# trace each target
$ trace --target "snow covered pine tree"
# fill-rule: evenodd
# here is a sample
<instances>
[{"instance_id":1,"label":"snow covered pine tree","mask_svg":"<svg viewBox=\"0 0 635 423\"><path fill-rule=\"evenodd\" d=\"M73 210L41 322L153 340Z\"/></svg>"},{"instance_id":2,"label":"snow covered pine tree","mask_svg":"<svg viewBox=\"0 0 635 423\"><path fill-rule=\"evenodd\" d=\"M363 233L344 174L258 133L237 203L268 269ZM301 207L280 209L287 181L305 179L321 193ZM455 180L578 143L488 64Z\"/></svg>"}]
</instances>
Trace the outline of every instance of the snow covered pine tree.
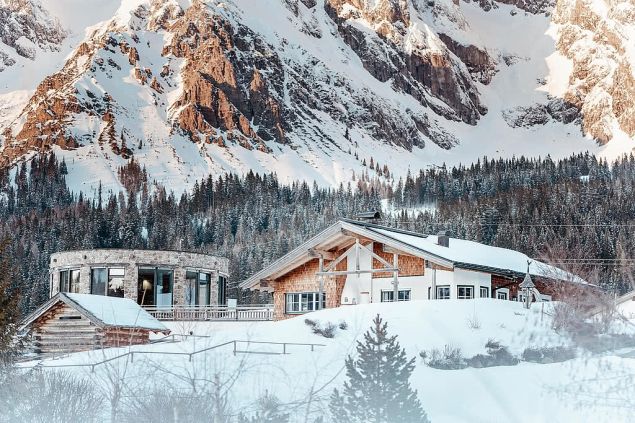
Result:
<instances>
[{"instance_id":1,"label":"snow covered pine tree","mask_svg":"<svg viewBox=\"0 0 635 423\"><path fill-rule=\"evenodd\" d=\"M405 352L397 341L397 336L388 336L387 323L383 323L381 318L378 314L373 321L373 325L364 335L364 343L358 341L357 348L358 358L354 361L350 354L345 363L348 380L344 385L342 394L336 388L331 396L330 409L334 423L424 423L429 422L415 391L410 386L409 379L415 367L415 357L408 361Z\"/></svg>"},{"instance_id":2,"label":"snow covered pine tree","mask_svg":"<svg viewBox=\"0 0 635 423\"><path fill-rule=\"evenodd\" d=\"M13 275L12 268L8 251L9 240L0 241L0 368L5 365L9 365L15 357L17 347L14 342L14 336L19 317L19 298L18 294L12 287Z\"/></svg>"}]
</instances>

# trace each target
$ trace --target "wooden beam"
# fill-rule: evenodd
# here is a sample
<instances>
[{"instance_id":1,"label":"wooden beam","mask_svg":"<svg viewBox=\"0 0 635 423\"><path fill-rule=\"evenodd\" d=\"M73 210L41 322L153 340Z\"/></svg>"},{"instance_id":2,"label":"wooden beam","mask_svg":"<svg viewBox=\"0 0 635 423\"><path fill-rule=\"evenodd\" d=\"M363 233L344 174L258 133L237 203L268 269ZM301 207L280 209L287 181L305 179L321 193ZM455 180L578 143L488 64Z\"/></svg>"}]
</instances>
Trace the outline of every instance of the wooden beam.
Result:
<instances>
[{"instance_id":1,"label":"wooden beam","mask_svg":"<svg viewBox=\"0 0 635 423\"><path fill-rule=\"evenodd\" d=\"M383 273L398 272L400 269L390 268L385 268L383 269L374 269L362 270L340 271L332 271L316 272L316 275L336 276L345 275L359 274L372 273Z\"/></svg>"},{"instance_id":2,"label":"wooden beam","mask_svg":"<svg viewBox=\"0 0 635 423\"><path fill-rule=\"evenodd\" d=\"M316 258L322 258L325 260L334 260L336 257L335 253L323 250L310 248L308 251L309 257Z\"/></svg>"}]
</instances>

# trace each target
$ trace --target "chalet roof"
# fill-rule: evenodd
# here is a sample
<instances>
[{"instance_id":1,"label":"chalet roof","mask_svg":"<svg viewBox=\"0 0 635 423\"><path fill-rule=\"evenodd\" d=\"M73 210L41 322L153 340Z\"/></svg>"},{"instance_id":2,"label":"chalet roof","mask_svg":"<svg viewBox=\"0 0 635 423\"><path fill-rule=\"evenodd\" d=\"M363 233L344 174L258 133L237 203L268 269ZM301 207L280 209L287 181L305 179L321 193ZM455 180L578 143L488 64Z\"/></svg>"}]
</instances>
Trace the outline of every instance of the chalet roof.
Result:
<instances>
[{"instance_id":1,"label":"chalet roof","mask_svg":"<svg viewBox=\"0 0 635 423\"><path fill-rule=\"evenodd\" d=\"M449 238L449 246L438 245L438 237L364 222L343 219L334 224L240 284L241 288L252 288L259 284L262 279L273 279L287 272L290 266L302 264L311 259L309 251L321 245L329 245L329 240L337 237L347 231L386 245L415 256L423 258L440 266L480 271L512 277L522 277L527 271L527 264L530 260L529 272L532 276L587 284L584 280L561 269L532 259L519 251L485 245L481 243L454 238Z\"/></svg>"},{"instance_id":2,"label":"chalet roof","mask_svg":"<svg viewBox=\"0 0 635 423\"><path fill-rule=\"evenodd\" d=\"M65 293L58 293L34 312L23 320L19 329L22 331L55 305L62 302L73 308L96 325L100 327L109 327L141 329L157 332L170 332L166 326L151 315L135 302L129 299L87 294Z\"/></svg>"}]
</instances>

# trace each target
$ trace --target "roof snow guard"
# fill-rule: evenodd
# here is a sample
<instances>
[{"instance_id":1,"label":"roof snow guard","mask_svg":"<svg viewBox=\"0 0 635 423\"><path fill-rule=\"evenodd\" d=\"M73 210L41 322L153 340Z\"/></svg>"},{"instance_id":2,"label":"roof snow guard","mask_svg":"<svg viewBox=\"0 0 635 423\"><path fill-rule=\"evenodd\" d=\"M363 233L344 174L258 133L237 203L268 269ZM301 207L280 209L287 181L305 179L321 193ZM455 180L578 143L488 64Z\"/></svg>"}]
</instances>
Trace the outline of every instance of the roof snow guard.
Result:
<instances>
[{"instance_id":1,"label":"roof snow guard","mask_svg":"<svg viewBox=\"0 0 635 423\"><path fill-rule=\"evenodd\" d=\"M272 290L271 285L266 282L276 279L296 267L303 264L316 257L312 252L327 250L334 247L338 242L343 243L343 237L356 237L380 243L407 254L422 258L440 266L452 269L457 268L486 272L508 277L521 277L527 273L535 277L587 284L582 278L550 265L531 259L526 255L518 251L490 246L476 242L449 237L446 232L440 236L429 235L348 219L342 219L310 239L241 283L240 287L244 289L261 289Z\"/></svg>"},{"instance_id":2,"label":"roof snow guard","mask_svg":"<svg viewBox=\"0 0 635 423\"><path fill-rule=\"evenodd\" d=\"M168 334L170 330L135 302L129 299L87 294L65 293L58 293L34 312L29 315L21 322L19 332L23 331L56 304L62 302L76 310L98 327L109 327L139 329Z\"/></svg>"}]
</instances>

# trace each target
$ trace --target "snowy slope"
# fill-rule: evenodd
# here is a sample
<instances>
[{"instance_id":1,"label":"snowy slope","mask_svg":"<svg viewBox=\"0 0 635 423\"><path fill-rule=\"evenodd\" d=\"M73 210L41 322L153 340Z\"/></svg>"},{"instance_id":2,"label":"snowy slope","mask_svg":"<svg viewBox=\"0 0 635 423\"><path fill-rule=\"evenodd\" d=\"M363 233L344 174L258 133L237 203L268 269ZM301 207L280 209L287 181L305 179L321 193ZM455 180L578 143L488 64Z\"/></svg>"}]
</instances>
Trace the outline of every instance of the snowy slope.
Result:
<instances>
[{"instance_id":1,"label":"snowy slope","mask_svg":"<svg viewBox=\"0 0 635 423\"><path fill-rule=\"evenodd\" d=\"M634 147L629 117L635 106L627 91L623 96L615 88L617 70L601 80L602 91L584 92L601 68L582 69L583 58L592 56L598 65L605 59L622 73L633 70L631 8L623 2L604 10L587 1L583 6L609 20L611 25L586 25L569 12L575 3L565 0L557 2L555 20L541 2L518 2L518 6L493 2L412 1L278 0L273 1L105 0L43 0L43 5L69 33L59 51L24 75L20 83L6 83L5 106L0 108L0 125L3 129L5 166L34 152L52 148L68 160L72 189L90 191L101 181L108 188L119 188L115 171L131 157L147 167L151 178L177 191L189 188L198 178L222 172L275 171L284 182L302 179L328 186L351 180L354 174L370 170L361 164L372 160L388 167L395 177L429 165L468 163L481 156L548 155L558 157L585 150L612 158ZM618 30L620 38L592 39L593 32L606 35ZM46 74L51 77L34 92ZM615 105L603 101L614 96ZM592 75L580 82L580 74Z\"/></svg>"},{"instance_id":2,"label":"snowy slope","mask_svg":"<svg viewBox=\"0 0 635 423\"><path fill-rule=\"evenodd\" d=\"M186 356L136 355L132 363L119 362L108 369L96 367L94 373L75 368L78 374L92 378L97 385L105 383L107 371L123 373L136 392L143 389L144 383L179 386L183 383L163 372L147 368L157 366L192 378L201 372L229 377L242 364L246 370L238 377L230 396L230 403L238 410L250 410L255 400L266 391L273 393L284 403L306 400L309 390L323 388L309 410L314 417L323 413L332 388L340 387L343 381L342 367L346 356L354 352L355 340L360 340L377 312L387 321L389 333L396 335L409 356L417 356L422 351L451 345L462 349L465 357L484 352L484 344L490 339L498 340L517 355L529 346L562 346L570 343L550 329L550 304L527 311L519 303L493 300L456 301L427 301L362 305L325 310L281 322L245 323L197 323L179 322L167 323L175 333L193 331L211 337L176 343L133 347L137 351L194 351L234 339L326 344L312 352L306 347L288 347L288 355L243 354L233 357L231 347L213 350L201 355L195 355L191 364ZM424 408L433 422L553 422L578 421L629 422L629 410L606 405L602 401L609 389L635 372L634 360L611 355L592 357L581 354L580 358L556 364L521 363L517 366L449 371L429 368L419 360L411 381L418 392ZM313 334L304 322L307 317L323 323L347 321L349 329L337 330L335 338L328 339ZM123 351L114 349L103 352L73 354L69 357L44 361L45 365L95 362ZM244 344L239 348L263 352L280 351L280 346ZM620 387L624 396L633 394L633 384ZM303 421L306 408L303 404L301 413L292 417L292 421ZM525 398L532 398L533 408L528 413Z\"/></svg>"}]
</instances>

